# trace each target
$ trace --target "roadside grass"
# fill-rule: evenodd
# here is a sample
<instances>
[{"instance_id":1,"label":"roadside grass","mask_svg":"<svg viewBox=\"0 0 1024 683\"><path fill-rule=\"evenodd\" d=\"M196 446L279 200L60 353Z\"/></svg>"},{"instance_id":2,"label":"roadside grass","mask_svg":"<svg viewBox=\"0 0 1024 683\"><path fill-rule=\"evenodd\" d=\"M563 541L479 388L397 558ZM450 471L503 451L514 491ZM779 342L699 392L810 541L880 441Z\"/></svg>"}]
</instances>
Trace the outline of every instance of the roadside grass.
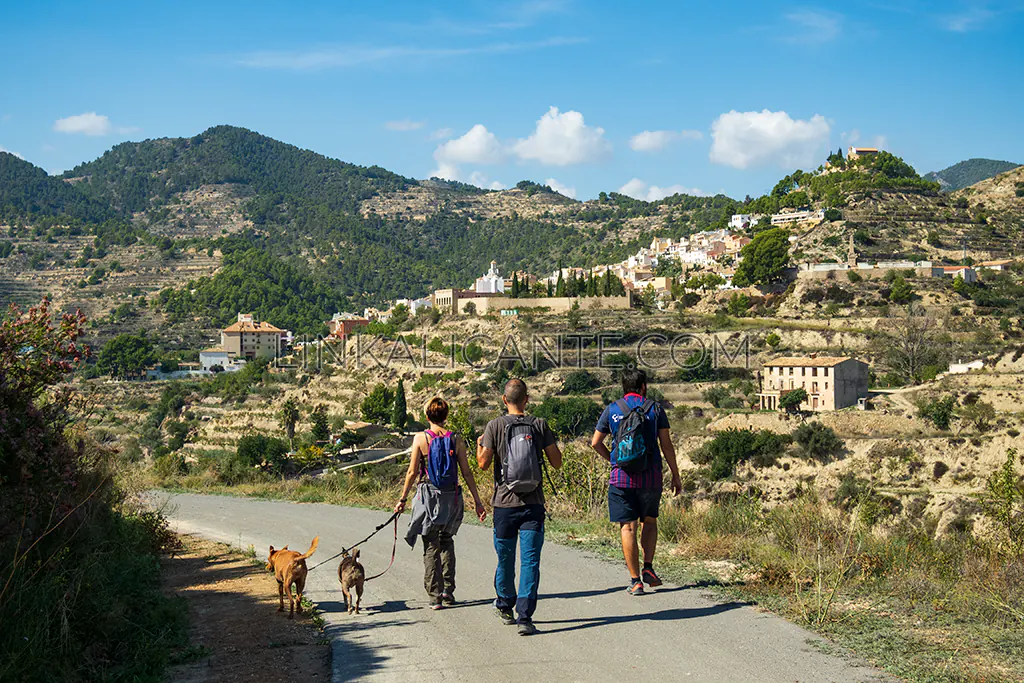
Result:
<instances>
[{"instance_id":1,"label":"roadside grass","mask_svg":"<svg viewBox=\"0 0 1024 683\"><path fill-rule=\"evenodd\" d=\"M121 506L101 510L83 522L73 544L51 557L43 573L34 565L4 576L10 581L0 612L0 681L160 681L167 665L190 657L187 641L187 618L183 601L165 596L160 589L159 553L165 548L159 516Z\"/></svg>"},{"instance_id":2,"label":"roadside grass","mask_svg":"<svg viewBox=\"0 0 1024 683\"><path fill-rule=\"evenodd\" d=\"M660 514L658 568L665 578L682 585L706 587L728 597L754 603L826 637L844 652L852 652L895 675L920 683L1000 682L1024 680L1024 556L1011 556L989 541L964 533L935 538L935 519L923 518L884 528L874 525L872 500L856 500L840 508L807 490L794 500L770 509L750 496L719 497L716 501L666 498ZM568 445L564 465L545 486L550 512L549 533L554 541L592 551L612 561L622 561L617 529L606 521L606 466L576 446ZM191 474L157 483L180 490L390 509L397 496L406 465L388 463L321 478L273 479L256 476L253 482L234 486L220 485L210 473ZM483 498L491 495L490 477L476 471Z\"/></svg>"}]
</instances>

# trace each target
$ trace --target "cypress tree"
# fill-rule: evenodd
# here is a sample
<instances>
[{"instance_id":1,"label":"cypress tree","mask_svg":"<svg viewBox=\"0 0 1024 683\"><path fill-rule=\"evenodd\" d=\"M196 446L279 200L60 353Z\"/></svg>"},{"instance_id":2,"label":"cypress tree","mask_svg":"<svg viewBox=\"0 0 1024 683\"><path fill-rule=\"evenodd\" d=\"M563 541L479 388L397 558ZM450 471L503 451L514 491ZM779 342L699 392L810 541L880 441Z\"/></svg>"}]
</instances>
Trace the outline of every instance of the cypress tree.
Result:
<instances>
[{"instance_id":1,"label":"cypress tree","mask_svg":"<svg viewBox=\"0 0 1024 683\"><path fill-rule=\"evenodd\" d=\"M404 434L408 419L406 397L403 380L400 379L397 386L392 415L392 423L395 428Z\"/></svg>"}]
</instances>

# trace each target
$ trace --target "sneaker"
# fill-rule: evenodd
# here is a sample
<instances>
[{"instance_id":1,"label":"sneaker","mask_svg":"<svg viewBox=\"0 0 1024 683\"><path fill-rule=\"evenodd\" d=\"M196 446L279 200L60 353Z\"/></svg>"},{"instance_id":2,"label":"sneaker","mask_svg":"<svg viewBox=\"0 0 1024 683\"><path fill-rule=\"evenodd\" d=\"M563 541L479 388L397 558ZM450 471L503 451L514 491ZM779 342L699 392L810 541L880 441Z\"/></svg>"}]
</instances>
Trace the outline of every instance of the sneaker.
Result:
<instances>
[{"instance_id":1,"label":"sneaker","mask_svg":"<svg viewBox=\"0 0 1024 683\"><path fill-rule=\"evenodd\" d=\"M444 606L440 598L439 598L431 602L430 609L435 611L443 609Z\"/></svg>"},{"instance_id":2,"label":"sneaker","mask_svg":"<svg viewBox=\"0 0 1024 683\"><path fill-rule=\"evenodd\" d=\"M516 625L516 618L512 611L508 609L498 608L494 608L497 615L501 620L504 625Z\"/></svg>"},{"instance_id":3,"label":"sneaker","mask_svg":"<svg viewBox=\"0 0 1024 683\"><path fill-rule=\"evenodd\" d=\"M456 601L453 595L449 594L442 594L441 601L444 606L452 606L456 605Z\"/></svg>"},{"instance_id":4,"label":"sneaker","mask_svg":"<svg viewBox=\"0 0 1024 683\"><path fill-rule=\"evenodd\" d=\"M521 636L528 636L537 634L538 631L532 620L523 620L518 623L518 634Z\"/></svg>"},{"instance_id":5,"label":"sneaker","mask_svg":"<svg viewBox=\"0 0 1024 683\"><path fill-rule=\"evenodd\" d=\"M657 575L652 568L645 568L642 573L643 581L650 587L657 587L663 584L662 580Z\"/></svg>"},{"instance_id":6,"label":"sneaker","mask_svg":"<svg viewBox=\"0 0 1024 683\"><path fill-rule=\"evenodd\" d=\"M644 591L643 582L639 580L634 580L626 590L629 595L635 596L639 596L644 595Z\"/></svg>"}]
</instances>

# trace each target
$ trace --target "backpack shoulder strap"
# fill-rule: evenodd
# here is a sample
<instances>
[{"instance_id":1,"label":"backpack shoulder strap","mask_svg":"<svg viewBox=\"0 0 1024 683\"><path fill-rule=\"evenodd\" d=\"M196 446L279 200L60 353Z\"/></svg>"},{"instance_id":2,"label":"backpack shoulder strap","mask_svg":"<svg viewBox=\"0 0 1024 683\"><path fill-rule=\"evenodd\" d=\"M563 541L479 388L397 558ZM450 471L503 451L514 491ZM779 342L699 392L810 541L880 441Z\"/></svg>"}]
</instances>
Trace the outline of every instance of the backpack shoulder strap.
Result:
<instances>
[{"instance_id":1,"label":"backpack shoulder strap","mask_svg":"<svg viewBox=\"0 0 1024 683\"><path fill-rule=\"evenodd\" d=\"M654 400L647 398L645 398L639 407L644 416L646 416L656 404Z\"/></svg>"}]
</instances>

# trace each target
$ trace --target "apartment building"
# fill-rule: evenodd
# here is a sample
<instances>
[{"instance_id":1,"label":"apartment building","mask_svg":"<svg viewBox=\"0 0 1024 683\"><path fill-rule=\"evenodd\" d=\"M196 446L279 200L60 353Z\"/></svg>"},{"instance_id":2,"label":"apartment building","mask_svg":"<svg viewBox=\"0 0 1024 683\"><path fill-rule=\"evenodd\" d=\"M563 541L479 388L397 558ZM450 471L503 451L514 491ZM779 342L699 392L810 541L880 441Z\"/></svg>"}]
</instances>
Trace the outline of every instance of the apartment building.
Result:
<instances>
[{"instance_id":1,"label":"apartment building","mask_svg":"<svg viewBox=\"0 0 1024 683\"><path fill-rule=\"evenodd\" d=\"M280 357L282 349L282 340L288 334L286 330L280 329L269 323L256 321L253 315L239 313L237 317L237 321L222 331L220 348L232 358L241 358L247 360L252 360L260 358L271 359Z\"/></svg>"}]
</instances>

